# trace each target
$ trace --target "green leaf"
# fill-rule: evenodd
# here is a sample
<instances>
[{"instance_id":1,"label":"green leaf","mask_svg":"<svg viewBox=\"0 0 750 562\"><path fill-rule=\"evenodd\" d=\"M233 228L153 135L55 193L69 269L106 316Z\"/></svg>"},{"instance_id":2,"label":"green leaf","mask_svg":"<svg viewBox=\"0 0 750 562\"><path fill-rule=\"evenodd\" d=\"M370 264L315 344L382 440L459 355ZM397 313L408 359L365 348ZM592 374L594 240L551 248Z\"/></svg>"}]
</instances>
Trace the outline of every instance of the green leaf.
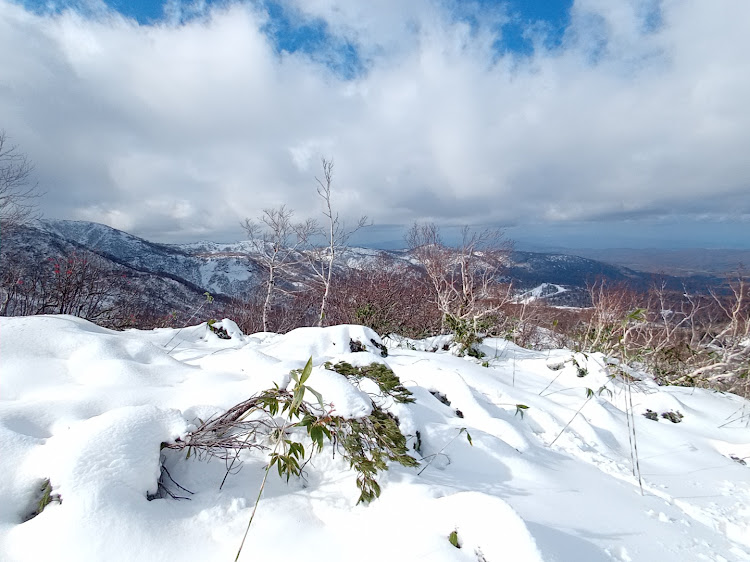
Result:
<instances>
[{"instance_id":1,"label":"green leaf","mask_svg":"<svg viewBox=\"0 0 750 562\"><path fill-rule=\"evenodd\" d=\"M305 388L317 398L318 402L322 409L325 409L325 404L324 406L322 395L317 391L307 386Z\"/></svg>"},{"instance_id":2,"label":"green leaf","mask_svg":"<svg viewBox=\"0 0 750 562\"><path fill-rule=\"evenodd\" d=\"M294 442L290 442L289 445L290 449L290 453L293 457L300 458L304 457L304 446L300 443Z\"/></svg>"},{"instance_id":3,"label":"green leaf","mask_svg":"<svg viewBox=\"0 0 750 562\"><path fill-rule=\"evenodd\" d=\"M316 418L310 414L306 414L301 421L299 421L296 425L299 427L307 427L309 433L309 428L316 422Z\"/></svg>"},{"instance_id":4,"label":"green leaf","mask_svg":"<svg viewBox=\"0 0 750 562\"><path fill-rule=\"evenodd\" d=\"M466 431L466 433L467 439L471 446L473 446L473 442L471 437L468 431Z\"/></svg>"},{"instance_id":5,"label":"green leaf","mask_svg":"<svg viewBox=\"0 0 750 562\"><path fill-rule=\"evenodd\" d=\"M290 413L289 414L290 419L295 415L303 399L305 391L305 386L299 384L295 389L292 402L289 406Z\"/></svg>"},{"instance_id":6,"label":"green leaf","mask_svg":"<svg viewBox=\"0 0 750 562\"><path fill-rule=\"evenodd\" d=\"M322 426L314 426L310 428L310 436L313 441L317 444L319 452L323 447L323 440L324 434Z\"/></svg>"},{"instance_id":7,"label":"green leaf","mask_svg":"<svg viewBox=\"0 0 750 562\"><path fill-rule=\"evenodd\" d=\"M313 366L312 361L312 355L308 361L303 370L299 380L299 384L304 384L311 375Z\"/></svg>"},{"instance_id":8,"label":"green leaf","mask_svg":"<svg viewBox=\"0 0 750 562\"><path fill-rule=\"evenodd\" d=\"M627 319L633 321L641 321L645 319L646 309L642 308L637 308L628 314Z\"/></svg>"},{"instance_id":9,"label":"green leaf","mask_svg":"<svg viewBox=\"0 0 750 562\"><path fill-rule=\"evenodd\" d=\"M457 532L458 531L454 530L450 534L448 538L449 541L451 545L452 545L456 548L461 548L460 544L459 544Z\"/></svg>"},{"instance_id":10,"label":"green leaf","mask_svg":"<svg viewBox=\"0 0 750 562\"><path fill-rule=\"evenodd\" d=\"M530 407L524 404L516 404L516 411L514 415L514 416L519 414L520 412L521 418L522 420L524 416L524 410L530 409L528 408Z\"/></svg>"}]
</instances>

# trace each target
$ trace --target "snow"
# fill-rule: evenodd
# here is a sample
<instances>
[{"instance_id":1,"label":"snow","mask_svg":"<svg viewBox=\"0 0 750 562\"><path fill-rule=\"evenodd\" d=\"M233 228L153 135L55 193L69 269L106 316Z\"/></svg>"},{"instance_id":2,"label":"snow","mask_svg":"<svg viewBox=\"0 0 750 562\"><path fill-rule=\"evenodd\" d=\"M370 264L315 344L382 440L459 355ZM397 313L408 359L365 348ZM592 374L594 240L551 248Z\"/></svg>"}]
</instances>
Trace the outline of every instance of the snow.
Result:
<instances>
[{"instance_id":1,"label":"snow","mask_svg":"<svg viewBox=\"0 0 750 562\"><path fill-rule=\"evenodd\" d=\"M522 293L514 298L514 302L521 304L528 304L538 300L543 300L568 292L568 289L560 285L548 283L542 283L542 284L528 291Z\"/></svg>"},{"instance_id":2,"label":"snow","mask_svg":"<svg viewBox=\"0 0 750 562\"><path fill-rule=\"evenodd\" d=\"M482 362L443 351L450 336L417 341L394 337L384 341L390 353L382 358L377 334L359 325L298 329L286 334L243 334L230 318L217 322L232 338L221 340L204 324L181 329L114 332L66 315L0 319L0 560L234 560L263 478L268 451L244 451L242 469L219 487L226 471L225 463L161 448L162 443L184 438L197 424L267 388L289 386L292 369L301 369L311 356L315 367L306 384L322 394L326 407L345 417L367 416L374 400L394 413L420 467L395 466L377 476L383 495L369 505L357 504L356 476L329 444L305 466L305 477L288 481L270 474L240 560L412 560L621 561L750 560L750 403L736 396L685 387L660 387L640 372L631 383L612 377L605 358L566 350L530 351L499 339L484 340ZM389 365L417 401L407 405L377 399L377 386L365 380L356 386L324 365L343 361L362 366L375 362ZM174 480L192 493L189 500L146 497L156 492L162 461ZM643 494L633 471L627 413L630 391ZM60 499L29 520L46 478ZM678 424L660 416L671 411L684 415ZM349 341L360 341L367 351L352 353ZM447 539L454 530L461 548L455 548ZM644 417L647 408L658 414L655 421Z\"/></svg>"}]
</instances>

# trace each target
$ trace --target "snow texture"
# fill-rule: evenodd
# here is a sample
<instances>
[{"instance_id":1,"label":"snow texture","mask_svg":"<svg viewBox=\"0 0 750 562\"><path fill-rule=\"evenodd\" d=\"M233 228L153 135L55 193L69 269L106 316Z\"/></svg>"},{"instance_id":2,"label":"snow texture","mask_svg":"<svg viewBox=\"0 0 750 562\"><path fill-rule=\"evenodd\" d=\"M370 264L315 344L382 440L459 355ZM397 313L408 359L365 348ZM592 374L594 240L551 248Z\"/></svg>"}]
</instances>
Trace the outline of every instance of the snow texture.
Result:
<instances>
[{"instance_id":1,"label":"snow texture","mask_svg":"<svg viewBox=\"0 0 750 562\"><path fill-rule=\"evenodd\" d=\"M387 363L417 400L409 405L380 400L397 416L419 468L396 466L378 476L383 495L369 505L358 504L354 473L329 444L305 466L304 478L286 481L271 473L240 560L380 561L385 560L475 561L750 561L750 403L736 396L689 388L659 386L640 372L630 384L643 493L633 472L627 414L627 382L611 376L604 357L563 350L533 352L499 339L487 339L481 347L488 365L444 351L451 338L388 339L389 355L383 359L373 342L382 343L377 334L361 326L298 329L284 335L265 333L246 335L228 318L218 323L231 338L221 340L204 324L173 330L112 332L71 316L0 318L0 561L233 560L263 478L268 451L244 452L242 469L218 489L227 469L222 461L194 458L160 446L182 438L200 422L272 386L290 387L290 370L302 368L311 356L315 368L307 382L339 416L358 417L370 414L378 388L365 380L356 387L343 376L325 368L325 362ZM191 499L153 498L163 466ZM62 502L51 502L38 516L32 517L47 479ZM671 412L683 415L678 424L661 415ZM364 344L365 352L351 352L350 341ZM642 416L648 409L657 414L655 421ZM454 531L460 548L448 541Z\"/></svg>"}]
</instances>

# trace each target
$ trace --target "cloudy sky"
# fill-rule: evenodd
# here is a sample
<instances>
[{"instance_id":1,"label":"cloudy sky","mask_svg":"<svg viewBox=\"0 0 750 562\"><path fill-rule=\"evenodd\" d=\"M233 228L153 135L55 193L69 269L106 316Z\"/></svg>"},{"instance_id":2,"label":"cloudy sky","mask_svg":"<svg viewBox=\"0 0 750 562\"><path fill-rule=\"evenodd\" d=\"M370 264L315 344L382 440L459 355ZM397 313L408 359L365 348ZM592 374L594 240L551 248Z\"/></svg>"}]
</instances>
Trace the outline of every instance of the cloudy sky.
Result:
<instances>
[{"instance_id":1,"label":"cloudy sky","mask_svg":"<svg viewBox=\"0 0 750 562\"><path fill-rule=\"evenodd\" d=\"M397 245L401 227L417 220L445 225L500 225L523 245L750 247L750 2L744 0L543 0L532 1L388 0L169 1L83 0L74 2L0 0L0 127L35 163L45 217L98 221L156 241L235 240L243 238L240 220L285 203L301 217L320 215L315 186L322 157L334 159L334 205L348 221L367 214L377 225L366 234L370 242Z\"/></svg>"}]
</instances>

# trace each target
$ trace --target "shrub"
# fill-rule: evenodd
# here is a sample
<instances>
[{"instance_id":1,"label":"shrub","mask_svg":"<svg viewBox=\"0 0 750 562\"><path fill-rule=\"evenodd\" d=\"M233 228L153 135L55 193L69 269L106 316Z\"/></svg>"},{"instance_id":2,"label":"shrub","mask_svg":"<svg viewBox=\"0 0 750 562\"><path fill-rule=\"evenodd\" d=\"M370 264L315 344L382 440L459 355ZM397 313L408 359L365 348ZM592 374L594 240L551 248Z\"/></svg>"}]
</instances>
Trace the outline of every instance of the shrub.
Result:
<instances>
[{"instance_id":1,"label":"shrub","mask_svg":"<svg viewBox=\"0 0 750 562\"><path fill-rule=\"evenodd\" d=\"M367 378L375 382L378 386L383 394L390 396L397 402L402 403L410 403L414 402L411 392L402 385L399 378L395 374L387 365L379 363L373 363L367 366L361 367L355 367L348 363L342 361L334 365L329 362L325 362L325 368L336 372L346 377L356 385L363 378Z\"/></svg>"},{"instance_id":2,"label":"shrub","mask_svg":"<svg viewBox=\"0 0 750 562\"><path fill-rule=\"evenodd\" d=\"M326 440L336 447L357 474L357 485L360 490L359 502L369 503L380 495L380 488L375 478L379 472L387 470L389 461L394 461L406 466L417 466L418 461L408 454L406 439L399 429L397 419L373 402L370 415L355 420L334 415L325 409L323 397L306 384L312 371L312 358L303 369L290 372L295 383L292 390L277 388L269 389L236 405L220 416L203 423L184 440L163 444L164 448L187 450L187 455L216 456L228 462L227 475L238 462L238 451L245 449L268 450L264 442L269 436L277 445L270 454L267 470L275 466L281 477L301 477L303 464L316 451L322 451ZM355 380L362 377L372 378L384 393L401 402L411 402L410 394L387 367L377 364L359 370L347 364L337 367L350 374L346 377ZM312 441L313 447L306 451L298 430ZM314 406L303 400L307 391L315 396L318 404ZM277 419L278 414L286 415L284 423L280 425Z\"/></svg>"}]
</instances>

